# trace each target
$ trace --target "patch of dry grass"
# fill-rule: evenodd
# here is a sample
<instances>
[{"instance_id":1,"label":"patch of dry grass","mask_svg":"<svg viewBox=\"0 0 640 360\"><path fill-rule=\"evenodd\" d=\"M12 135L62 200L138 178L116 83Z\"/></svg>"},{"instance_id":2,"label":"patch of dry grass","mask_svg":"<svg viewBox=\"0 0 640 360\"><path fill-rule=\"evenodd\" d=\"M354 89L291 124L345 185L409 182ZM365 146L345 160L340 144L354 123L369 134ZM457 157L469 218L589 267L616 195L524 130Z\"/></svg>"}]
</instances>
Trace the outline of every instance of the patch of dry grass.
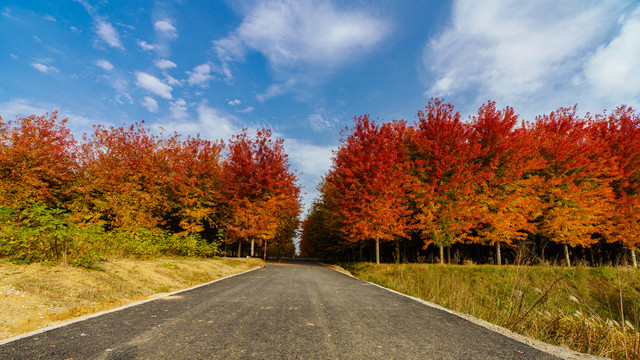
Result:
<instances>
[{"instance_id":1,"label":"patch of dry grass","mask_svg":"<svg viewBox=\"0 0 640 360\"><path fill-rule=\"evenodd\" d=\"M100 263L100 270L92 270L60 264L51 266L39 264L17 265L0 259L0 340L28 332L79 316L113 308L160 293L175 291L244 271L263 264L259 259L220 258L216 259L186 258L157 258L148 260L116 259Z\"/></svg>"},{"instance_id":2,"label":"patch of dry grass","mask_svg":"<svg viewBox=\"0 0 640 360\"><path fill-rule=\"evenodd\" d=\"M352 263L341 265L357 277L445 307L455 311L471 315L501 326L526 336L556 345L564 345L576 351L618 359L640 359L640 271L635 269L606 267L598 268L576 267L567 269L563 267L470 265L389 264Z\"/></svg>"}]
</instances>

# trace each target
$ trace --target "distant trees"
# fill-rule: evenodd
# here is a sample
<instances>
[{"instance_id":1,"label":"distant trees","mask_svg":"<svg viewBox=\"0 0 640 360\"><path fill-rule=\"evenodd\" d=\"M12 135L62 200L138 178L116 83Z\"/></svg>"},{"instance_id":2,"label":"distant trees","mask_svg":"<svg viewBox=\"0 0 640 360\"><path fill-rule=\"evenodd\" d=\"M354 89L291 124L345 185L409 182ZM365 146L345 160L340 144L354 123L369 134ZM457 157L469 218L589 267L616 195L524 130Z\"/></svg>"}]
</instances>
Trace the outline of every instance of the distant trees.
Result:
<instances>
[{"instance_id":1,"label":"distant trees","mask_svg":"<svg viewBox=\"0 0 640 360\"><path fill-rule=\"evenodd\" d=\"M59 120L56 112L50 115L23 117L8 122L0 121L0 256L8 256L28 261L47 259L73 258L81 263L111 253L145 256L160 254L193 255L220 255L219 245L221 241L258 240L266 245L267 240L279 242L274 248L279 256L291 256L296 252L293 240L297 231L300 207L299 190L282 148L282 140L272 140L270 130L259 130L256 139L250 138L245 131L233 139L226 157L223 143L204 140L198 136L182 139L180 134L153 133L143 122L121 127L95 126L93 133L76 142L66 126L67 119ZM244 147L250 151L246 154L239 150Z\"/></svg>"},{"instance_id":2,"label":"distant trees","mask_svg":"<svg viewBox=\"0 0 640 360\"><path fill-rule=\"evenodd\" d=\"M334 165L319 188L321 193L304 222L300 248L305 255L347 259L353 258L350 242L380 239L382 233L416 251L416 260L431 243L439 247L438 260L444 262L444 249L456 245L466 259L502 263L502 246L512 249L522 249L546 263L545 250L550 243L560 247L565 265L571 265L571 249L590 250L589 263L595 263L593 247L600 249L607 244L620 244L628 248L635 267L635 250L639 243L640 217L640 116L624 105L609 114L579 117L575 108L562 108L529 122L519 122L513 108L497 109L493 101L479 107L477 115L463 121L452 105L433 98L423 111L419 111L416 122L408 125L402 121L375 124L366 116L356 118L354 126L343 133L342 145L334 155ZM484 259L473 251L493 254L492 260ZM397 140L381 141L382 128L391 132L383 138ZM481 250L486 245L493 246L493 251ZM381 147L379 143L395 144Z\"/></svg>"}]
</instances>

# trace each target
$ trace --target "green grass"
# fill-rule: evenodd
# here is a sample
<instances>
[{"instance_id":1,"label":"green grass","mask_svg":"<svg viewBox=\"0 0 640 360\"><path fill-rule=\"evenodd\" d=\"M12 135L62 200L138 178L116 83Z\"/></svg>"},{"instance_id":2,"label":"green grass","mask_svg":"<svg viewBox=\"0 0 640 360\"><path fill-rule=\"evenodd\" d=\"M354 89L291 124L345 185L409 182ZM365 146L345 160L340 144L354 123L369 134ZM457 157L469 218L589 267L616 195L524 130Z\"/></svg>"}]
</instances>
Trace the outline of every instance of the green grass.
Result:
<instances>
[{"instance_id":1,"label":"green grass","mask_svg":"<svg viewBox=\"0 0 640 360\"><path fill-rule=\"evenodd\" d=\"M350 263L341 265L357 277L440 305L459 312L466 313L504 327L524 335L557 345L565 345L577 351L619 359L640 359L640 271L629 268L600 267L596 268L580 267L569 268L555 267L470 265L392 264Z\"/></svg>"}]
</instances>

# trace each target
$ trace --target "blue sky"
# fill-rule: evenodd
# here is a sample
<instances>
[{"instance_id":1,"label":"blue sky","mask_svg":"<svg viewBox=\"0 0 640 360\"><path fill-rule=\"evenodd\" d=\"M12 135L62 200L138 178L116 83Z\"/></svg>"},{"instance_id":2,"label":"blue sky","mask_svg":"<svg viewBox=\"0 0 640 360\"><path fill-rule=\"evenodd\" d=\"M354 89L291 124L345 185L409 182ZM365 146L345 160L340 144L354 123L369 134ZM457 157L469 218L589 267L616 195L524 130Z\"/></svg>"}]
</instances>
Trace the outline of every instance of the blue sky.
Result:
<instances>
[{"instance_id":1,"label":"blue sky","mask_svg":"<svg viewBox=\"0 0 640 360\"><path fill-rule=\"evenodd\" d=\"M524 119L577 103L581 112L599 112L625 104L640 107L640 2L625 0L599 1L576 0L554 1L461 0L457 1L174 1L4 0L0 5L0 113L5 120L57 110L70 120L69 125L78 139L95 124L118 125L144 120L152 126L211 139L227 139L244 128L271 128L278 137L284 138L293 168L299 172L306 206L316 194L315 187L331 165L331 151L337 147L340 129L350 125L353 117L366 113L384 120L403 118L411 122L430 97L442 97L466 116L473 114L482 103L493 99L501 106L512 106Z\"/></svg>"}]
</instances>

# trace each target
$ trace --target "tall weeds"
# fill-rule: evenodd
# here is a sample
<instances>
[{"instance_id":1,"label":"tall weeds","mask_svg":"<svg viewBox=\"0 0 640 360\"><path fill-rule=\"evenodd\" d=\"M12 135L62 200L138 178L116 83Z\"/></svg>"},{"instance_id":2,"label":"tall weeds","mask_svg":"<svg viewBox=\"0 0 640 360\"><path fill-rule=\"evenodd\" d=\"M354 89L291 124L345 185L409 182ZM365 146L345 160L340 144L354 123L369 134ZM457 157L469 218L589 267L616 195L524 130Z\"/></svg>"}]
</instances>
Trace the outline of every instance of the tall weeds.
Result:
<instances>
[{"instance_id":1,"label":"tall weeds","mask_svg":"<svg viewBox=\"0 0 640 360\"><path fill-rule=\"evenodd\" d=\"M456 311L472 315L524 335L557 345L565 345L577 351L618 359L640 359L640 273L635 269L605 267L595 268L577 267L568 269L564 267L467 265L463 266L444 266L425 264L376 265L364 263L341 264L358 277L443 306Z\"/></svg>"}]
</instances>

